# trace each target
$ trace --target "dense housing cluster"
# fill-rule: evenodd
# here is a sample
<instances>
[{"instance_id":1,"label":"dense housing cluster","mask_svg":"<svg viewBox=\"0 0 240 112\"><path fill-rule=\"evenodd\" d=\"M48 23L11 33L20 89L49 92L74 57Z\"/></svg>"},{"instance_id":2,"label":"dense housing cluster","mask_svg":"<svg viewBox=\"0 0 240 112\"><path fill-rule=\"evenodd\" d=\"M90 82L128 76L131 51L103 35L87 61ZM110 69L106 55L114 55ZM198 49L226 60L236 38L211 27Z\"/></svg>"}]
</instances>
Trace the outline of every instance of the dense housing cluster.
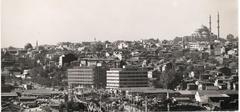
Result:
<instances>
[{"instance_id":1,"label":"dense housing cluster","mask_svg":"<svg viewBox=\"0 0 240 112\"><path fill-rule=\"evenodd\" d=\"M190 36L178 37L172 40L147 39L132 41L124 41L120 40L112 42L107 41L79 42L81 43L62 42L55 45L38 45L38 41L34 47L29 43L23 48L18 48L10 47L1 49L1 75L2 79L1 83L2 95L2 111L13 110L11 111L28 109L33 111L44 110L48 111L53 109L61 111L71 111L75 110L82 111L101 111L105 110L109 111L118 110L136 111L141 110L159 111L166 110L238 110L238 38L230 34L224 39L213 34L207 27L203 26Z\"/></svg>"}]
</instances>

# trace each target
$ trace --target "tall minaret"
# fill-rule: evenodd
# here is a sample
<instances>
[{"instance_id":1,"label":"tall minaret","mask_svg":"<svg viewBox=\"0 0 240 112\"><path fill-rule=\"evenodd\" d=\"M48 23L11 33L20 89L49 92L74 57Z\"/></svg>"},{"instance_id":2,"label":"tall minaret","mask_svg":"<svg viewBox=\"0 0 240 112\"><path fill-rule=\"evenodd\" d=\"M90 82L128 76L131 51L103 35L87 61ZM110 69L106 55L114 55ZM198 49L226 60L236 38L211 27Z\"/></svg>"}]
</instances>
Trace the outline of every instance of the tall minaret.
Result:
<instances>
[{"instance_id":1,"label":"tall minaret","mask_svg":"<svg viewBox=\"0 0 240 112\"><path fill-rule=\"evenodd\" d=\"M211 34L211 14L209 17L209 30Z\"/></svg>"},{"instance_id":2,"label":"tall minaret","mask_svg":"<svg viewBox=\"0 0 240 112\"><path fill-rule=\"evenodd\" d=\"M38 50L38 41L36 41L36 44L35 49Z\"/></svg>"},{"instance_id":3,"label":"tall minaret","mask_svg":"<svg viewBox=\"0 0 240 112\"><path fill-rule=\"evenodd\" d=\"M220 27L219 23L220 25L219 13L218 11L217 18L217 25L218 35L217 36L219 40L220 37Z\"/></svg>"}]
</instances>

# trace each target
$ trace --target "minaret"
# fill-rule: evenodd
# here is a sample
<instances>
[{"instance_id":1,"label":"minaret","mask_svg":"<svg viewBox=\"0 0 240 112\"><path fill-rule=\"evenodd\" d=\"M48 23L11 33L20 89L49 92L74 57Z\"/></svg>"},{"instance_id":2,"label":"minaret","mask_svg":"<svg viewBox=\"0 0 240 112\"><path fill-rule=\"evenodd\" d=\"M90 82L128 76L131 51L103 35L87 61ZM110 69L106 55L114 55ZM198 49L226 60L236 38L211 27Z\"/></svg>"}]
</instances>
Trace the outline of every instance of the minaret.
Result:
<instances>
[{"instance_id":1,"label":"minaret","mask_svg":"<svg viewBox=\"0 0 240 112\"><path fill-rule=\"evenodd\" d=\"M219 26L220 22L219 17L219 13L218 11L217 18L217 27L218 33L217 37L219 40L220 36L220 24Z\"/></svg>"},{"instance_id":2,"label":"minaret","mask_svg":"<svg viewBox=\"0 0 240 112\"><path fill-rule=\"evenodd\" d=\"M211 34L211 14L209 17L209 30Z\"/></svg>"},{"instance_id":3,"label":"minaret","mask_svg":"<svg viewBox=\"0 0 240 112\"><path fill-rule=\"evenodd\" d=\"M36 44L35 49L38 50L38 41L36 41Z\"/></svg>"}]
</instances>

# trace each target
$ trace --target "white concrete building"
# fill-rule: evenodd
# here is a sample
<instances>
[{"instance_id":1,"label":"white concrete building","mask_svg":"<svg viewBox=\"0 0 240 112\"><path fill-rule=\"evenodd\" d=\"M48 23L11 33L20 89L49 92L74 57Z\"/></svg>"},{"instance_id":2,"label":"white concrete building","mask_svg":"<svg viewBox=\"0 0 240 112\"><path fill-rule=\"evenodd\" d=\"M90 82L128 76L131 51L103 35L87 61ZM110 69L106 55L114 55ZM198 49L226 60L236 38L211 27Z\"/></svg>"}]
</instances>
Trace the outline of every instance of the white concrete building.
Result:
<instances>
[{"instance_id":1,"label":"white concrete building","mask_svg":"<svg viewBox=\"0 0 240 112\"><path fill-rule=\"evenodd\" d=\"M147 87L148 85L148 77L147 70L143 68L131 67L127 67L123 68L112 68L108 71L107 72L107 87L105 88L118 88L135 87Z\"/></svg>"}]
</instances>

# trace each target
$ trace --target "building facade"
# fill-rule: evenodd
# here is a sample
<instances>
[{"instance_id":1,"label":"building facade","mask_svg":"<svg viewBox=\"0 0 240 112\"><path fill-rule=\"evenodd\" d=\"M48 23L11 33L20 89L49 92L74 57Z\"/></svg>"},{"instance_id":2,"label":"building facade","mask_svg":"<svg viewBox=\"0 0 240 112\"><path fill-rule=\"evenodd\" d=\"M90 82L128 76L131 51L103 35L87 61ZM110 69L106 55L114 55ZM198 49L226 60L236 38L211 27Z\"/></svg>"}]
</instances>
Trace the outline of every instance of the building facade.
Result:
<instances>
[{"instance_id":1,"label":"building facade","mask_svg":"<svg viewBox=\"0 0 240 112\"><path fill-rule=\"evenodd\" d=\"M76 87L89 88L105 88L106 84L106 69L104 67L100 66L93 66L91 67L76 67L67 70L68 76L68 83L69 87L74 88L72 87Z\"/></svg>"},{"instance_id":2,"label":"building facade","mask_svg":"<svg viewBox=\"0 0 240 112\"><path fill-rule=\"evenodd\" d=\"M112 68L108 71L107 72L107 87L105 88L118 88L135 87L148 87L148 77L147 70L143 68L133 67L124 67L122 68Z\"/></svg>"}]
</instances>

